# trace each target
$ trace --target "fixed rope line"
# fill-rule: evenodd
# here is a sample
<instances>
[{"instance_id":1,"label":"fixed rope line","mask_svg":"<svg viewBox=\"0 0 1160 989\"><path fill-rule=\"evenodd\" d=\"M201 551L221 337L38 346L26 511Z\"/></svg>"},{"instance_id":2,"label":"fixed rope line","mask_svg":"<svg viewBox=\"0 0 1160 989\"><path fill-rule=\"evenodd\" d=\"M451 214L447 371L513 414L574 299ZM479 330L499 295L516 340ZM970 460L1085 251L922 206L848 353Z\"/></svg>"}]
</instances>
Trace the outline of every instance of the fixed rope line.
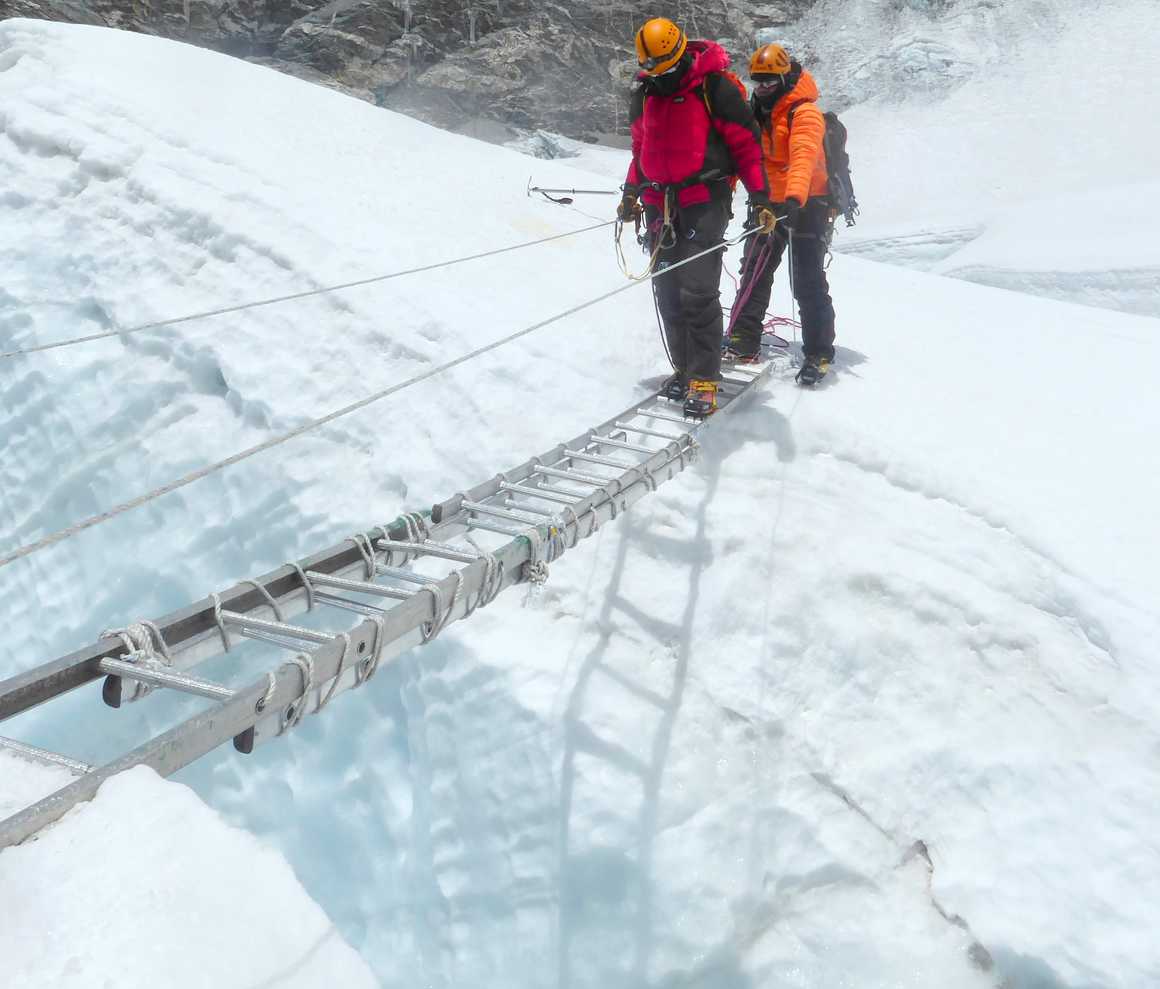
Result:
<instances>
[{"instance_id":1,"label":"fixed rope line","mask_svg":"<svg viewBox=\"0 0 1160 989\"><path fill-rule=\"evenodd\" d=\"M213 317L331 293L491 257L555 241L610 226L617 221L610 220L579 229L493 250L321 288L303 291L243 304L204 311L127 328L107 331L45 344L41 344L0 353L0 359L11 358L161 328Z\"/></svg>"},{"instance_id":2,"label":"fixed rope line","mask_svg":"<svg viewBox=\"0 0 1160 989\"><path fill-rule=\"evenodd\" d=\"M725 240L651 275L647 279L623 285L451 360L271 438L226 458L193 471L180 478L16 549L0 558L0 569L83 531L121 515L233 465L316 429L530 334L562 320L710 254L738 244L759 231L751 228L732 240Z\"/></svg>"}]
</instances>

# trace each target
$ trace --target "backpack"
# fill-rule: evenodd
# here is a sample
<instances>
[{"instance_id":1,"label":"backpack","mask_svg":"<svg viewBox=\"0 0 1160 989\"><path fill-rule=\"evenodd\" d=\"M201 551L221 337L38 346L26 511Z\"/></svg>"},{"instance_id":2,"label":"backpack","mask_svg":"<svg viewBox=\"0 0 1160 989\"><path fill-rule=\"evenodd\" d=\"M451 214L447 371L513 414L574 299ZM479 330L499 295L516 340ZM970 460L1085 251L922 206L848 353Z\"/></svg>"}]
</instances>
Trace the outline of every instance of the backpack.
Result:
<instances>
[{"instance_id":1,"label":"backpack","mask_svg":"<svg viewBox=\"0 0 1160 989\"><path fill-rule=\"evenodd\" d=\"M713 74L720 75L734 84L739 90L742 96L743 100L748 101L749 94L744 82L736 73L727 68ZM702 97L710 117L714 116L708 93L708 78L701 85Z\"/></svg>"},{"instance_id":2,"label":"backpack","mask_svg":"<svg viewBox=\"0 0 1160 989\"><path fill-rule=\"evenodd\" d=\"M824 114L825 128L823 147L826 157L830 201L833 208L844 217L847 227L853 227L860 212L852 182L849 157L846 147L848 131L834 112L827 110ZM787 117L787 123L792 128L793 115L800 102L790 107Z\"/></svg>"},{"instance_id":3,"label":"backpack","mask_svg":"<svg viewBox=\"0 0 1160 989\"><path fill-rule=\"evenodd\" d=\"M734 84L739 90L744 101L748 101L749 95L747 88L743 80L734 72L727 68L716 73ZM714 115L708 91L708 81L707 77L701 85L702 98L711 121ZM735 192L739 183L739 177L736 173L728 178L731 193Z\"/></svg>"}]
</instances>

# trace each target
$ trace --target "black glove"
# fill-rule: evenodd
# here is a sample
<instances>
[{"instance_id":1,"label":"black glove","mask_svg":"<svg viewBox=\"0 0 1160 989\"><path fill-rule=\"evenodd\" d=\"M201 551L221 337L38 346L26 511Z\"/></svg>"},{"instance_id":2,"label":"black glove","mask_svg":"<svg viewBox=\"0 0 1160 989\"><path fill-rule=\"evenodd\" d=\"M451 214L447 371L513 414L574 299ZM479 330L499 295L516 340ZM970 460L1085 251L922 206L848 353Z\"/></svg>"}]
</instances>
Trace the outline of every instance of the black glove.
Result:
<instances>
[{"instance_id":1,"label":"black glove","mask_svg":"<svg viewBox=\"0 0 1160 989\"><path fill-rule=\"evenodd\" d=\"M636 195L626 191L617 209L617 219L623 222L634 222L640 218L643 214L643 209Z\"/></svg>"},{"instance_id":2,"label":"black glove","mask_svg":"<svg viewBox=\"0 0 1160 989\"><path fill-rule=\"evenodd\" d=\"M775 208L779 221L780 226L789 231L793 231L796 227L802 206L800 202L794 198L788 198L784 203L778 204Z\"/></svg>"},{"instance_id":3,"label":"black glove","mask_svg":"<svg viewBox=\"0 0 1160 989\"><path fill-rule=\"evenodd\" d=\"M767 235L773 231L776 220L774 209L768 196L763 193L757 193L750 196L749 203L749 217L746 225L751 228L756 227L762 235Z\"/></svg>"}]
</instances>

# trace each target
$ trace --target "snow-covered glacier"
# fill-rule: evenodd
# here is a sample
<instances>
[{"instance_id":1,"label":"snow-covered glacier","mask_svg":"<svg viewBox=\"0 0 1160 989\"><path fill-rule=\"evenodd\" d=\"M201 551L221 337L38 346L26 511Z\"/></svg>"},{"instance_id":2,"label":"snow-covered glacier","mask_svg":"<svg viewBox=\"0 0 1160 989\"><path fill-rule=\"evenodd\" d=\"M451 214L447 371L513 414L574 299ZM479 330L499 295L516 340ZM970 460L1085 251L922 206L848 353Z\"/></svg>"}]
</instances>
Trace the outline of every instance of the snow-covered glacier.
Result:
<instances>
[{"instance_id":1,"label":"snow-covered glacier","mask_svg":"<svg viewBox=\"0 0 1160 989\"><path fill-rule=\"evenodd\" d=\"M39 918L99 880L129 883L119 870L65 879L44 860L82 830L85 856L130 860L113 821L158 802L126 903L185 896L203 854L176 826L182 815L229 850L228 863L285 902L293 949L268 925L252 932L289 966L322 937L358 983L347 940L386 986L945 987L1149 985L1160 979L1152 913L1160 893L1156 642L1160 408L1149 373L1160 344L1157 319L1036 298L843 254L831 266L841 349L833 380L818 393L797 391L784 361L763 391L707 434L701 463L561 560L541 593L512 592L252 757L219 751L179 775L201 800L137 773L30 845L0 853L0 898L6 915L31 902ZM543 185L591 187L597 176L456 137L275 73L181 45L92 29L13 21L0 25L0 350L351 280L591 225L589 217L525 196L529 169ZM0 571L0 677L59 655L114 625L159 613L472 484L620 410L665 368L645 287ZM0 362L0 549L14 546L620 284L606 230L496 258L308 300ZM4 725L4 733L100 762L193 705L163 696L114 712L83 691ZM905 156L863 109L865 231ZM31 984L50 985L83 941L34 936L19 940ZM157 985L157 971L129 950L93 957L91 971L119 986ZM1045 169L1044 194L1067 197L1101 158ZM910 136L954 149L934 109L906 108ZM963 175L988 169L989 146L958 145ZM192 927L182 958L216 950L210 924ZM297 898L278 852L342 937ZM217 975L215 985L248 986L285 969ZM254 676L232 657L214 665L221 679ZM160 909L150 930L159 944L178 932ZM981 181L974 194L991 211L1003 198ZM1048 111L1024 103L1026 128Z\"/></svg>"},{"instance_id":2,"label":"snow-covered glacier","mask_svg":"<svg viewBox=\"0 0 1160 989\"><path fill-rule=\"evenodd\" d=\"M995 4L963 1L948 6L955 17L910 10L882 44L838 46L841 29L824 36L846 59L867 58L899 44L925 22L927 31L979 50L978 58L945 98L938 98L923 81L903 79L894 96L861 103L843 115L850 130L856 185L867 216L861 228L837 240L840 249L857 256L906 264L982 283L1063 300L1160 317L1160 239L1153 234L1160 221L1160 140L1146 122L1154 115L1160 7L1148 0ZM840 91L844 77L841 63L822 62Z\"/></svg>"}]
</instances>

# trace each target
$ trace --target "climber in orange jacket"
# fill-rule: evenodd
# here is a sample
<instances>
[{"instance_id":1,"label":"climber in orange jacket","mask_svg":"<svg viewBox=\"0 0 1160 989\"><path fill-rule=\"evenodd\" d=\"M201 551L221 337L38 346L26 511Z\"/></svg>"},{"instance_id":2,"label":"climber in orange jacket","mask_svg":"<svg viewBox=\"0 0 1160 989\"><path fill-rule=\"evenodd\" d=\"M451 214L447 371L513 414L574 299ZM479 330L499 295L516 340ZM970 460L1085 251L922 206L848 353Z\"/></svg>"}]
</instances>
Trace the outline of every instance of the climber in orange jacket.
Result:
<instances>
[{"instance_id":1,"label":"climber in orange jacket","mask_svg":"<svg viewBox=\"0 0 1160 989\"><path fill-rule=\"evenodd\" d=\"M798 377L803 384L814 384L825 374L834 358L835 316L824 267L833 215L828 195L827 168L824 146L825 119L817 104L819 91L813 77L779 45L769 44L755 52L749 65L753 88L752 105L761 130L764 162L778 224L772 235L750 237L742 264L742 288L724 356L741 362L760 358L760 339L774 279L787 245L791 245L792 289L800 310L804 363Z\"/></svg>"}]
</instances>

